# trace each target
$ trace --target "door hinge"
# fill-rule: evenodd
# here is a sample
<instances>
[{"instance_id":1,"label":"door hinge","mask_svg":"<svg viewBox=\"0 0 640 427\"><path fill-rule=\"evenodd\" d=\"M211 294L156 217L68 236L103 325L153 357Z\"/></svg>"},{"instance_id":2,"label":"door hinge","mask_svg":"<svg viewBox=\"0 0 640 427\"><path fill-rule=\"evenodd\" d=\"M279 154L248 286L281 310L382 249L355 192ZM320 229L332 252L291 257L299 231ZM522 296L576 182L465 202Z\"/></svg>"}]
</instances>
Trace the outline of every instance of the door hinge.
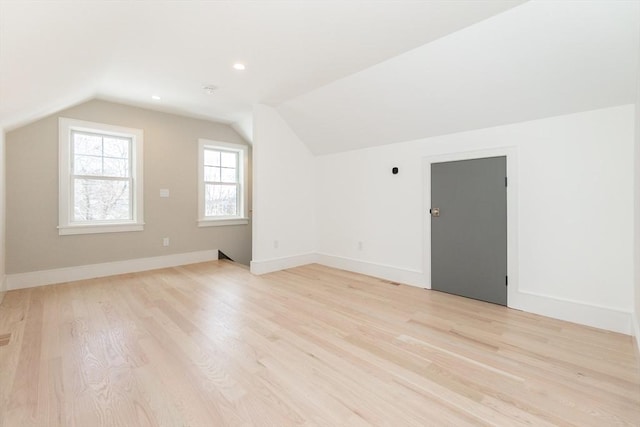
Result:
<instances>
[{"instance_id":1,"label":"door hinge","mask_svg":"<svg viewBox=\"0 0 640 427\"><path fill-rule=\"evenodd\" d=\"M505 276L505 286L508 286L508 276Z\"/></svg>"},{"instance_id":2,"label":"door hinge","mask_svg":"<svg viewBox=\"0 0 640 427\"><path fill-rule=\"evenodd\" d=\"M508 185L508 179L506 176L504 180L505 184L505 187L509 186Z\"/></svg>"}]
</instances>

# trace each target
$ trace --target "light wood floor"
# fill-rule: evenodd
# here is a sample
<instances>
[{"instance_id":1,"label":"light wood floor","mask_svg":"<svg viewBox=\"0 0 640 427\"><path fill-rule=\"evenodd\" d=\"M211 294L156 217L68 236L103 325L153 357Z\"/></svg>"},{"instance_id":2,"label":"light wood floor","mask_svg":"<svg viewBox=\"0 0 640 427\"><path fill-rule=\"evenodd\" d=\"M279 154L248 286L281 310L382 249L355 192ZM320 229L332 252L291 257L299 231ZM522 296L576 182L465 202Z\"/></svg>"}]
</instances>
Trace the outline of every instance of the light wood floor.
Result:
<instances>
[{"instance_id":1,"label":"light wood floor","mask_svg":"<svg viewBox=\"0 0 640 427\"><path fill-rule=\"evenodd\" d=\"M182 427L241 426L369 426L564 425L587 426L640 425L640 373L632 338L440 293L409 287L315 265L257 277L231 263L221 261L149 272L8 292L0 308L0 425L10 427L43 426L173 426Z\"/></svg>"}]
</instances>

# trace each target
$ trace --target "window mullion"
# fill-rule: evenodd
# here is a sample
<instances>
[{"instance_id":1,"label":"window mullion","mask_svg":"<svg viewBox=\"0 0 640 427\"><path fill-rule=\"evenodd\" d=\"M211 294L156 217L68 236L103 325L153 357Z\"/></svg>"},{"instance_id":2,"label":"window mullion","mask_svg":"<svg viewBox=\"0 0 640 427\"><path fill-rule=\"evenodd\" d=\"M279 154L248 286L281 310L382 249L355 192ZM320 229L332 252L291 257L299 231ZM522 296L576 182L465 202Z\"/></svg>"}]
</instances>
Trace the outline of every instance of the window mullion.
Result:
<instances>
[{"instance_id":1,"label":"window mullion","mask_svg":"<svg viewBox=\"0 0 640 427\"><path fill-rule=\"evenodd\" d=\"M101 136L101 157L100 155L101 161L101 171L103 175L104 173L104 138L105 137Z\"/></svg>"},{"instance_id":2,"label":"window mullion","mask_svg":"<svg viewBox=\"0 0 640 427\"><path fill-rule=\"evenodd\" d=\"M237 185L237 183L222 182L212 181L204 181L205 184L217 185L221 185L230 186Z\"/></svg>"},{"instance_id":3,"label":"window mullion","mask_svg":"<svg viewBox=\"0 0 640 427\"><path fill-rule=\"evenodd\" d=\"M98 180L122 181L126 181L131 179L131 177L116 177L97 175L79 175L71 174L71 177L74 179Z\"/></svg>"}]
</instances>

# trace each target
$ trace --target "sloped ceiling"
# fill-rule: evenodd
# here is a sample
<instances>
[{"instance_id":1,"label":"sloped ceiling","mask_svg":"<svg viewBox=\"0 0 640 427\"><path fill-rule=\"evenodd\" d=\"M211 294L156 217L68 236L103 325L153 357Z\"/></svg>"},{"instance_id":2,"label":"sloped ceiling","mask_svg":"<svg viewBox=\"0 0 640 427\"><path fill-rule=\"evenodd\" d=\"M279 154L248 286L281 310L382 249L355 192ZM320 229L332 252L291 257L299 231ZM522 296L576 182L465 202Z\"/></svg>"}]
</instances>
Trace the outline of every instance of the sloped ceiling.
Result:
<instances>
[{"instance_id":1,"label":"sloped ceiling","mask_svg":"<svg viewBox=\"0 0 640 427\"><path fill-rule=\"evenodd\" d=\"M11 129L79 102L96 97L161 110L232 123L236 128L249 134L252 104L261 103L276 105L296 97L286 109L296 128L305 135L314 134L314 125L295 116L306 114L303 94L437 39L521 4L522 0L397 1L344 0L222 1L46 1L0 0L0 128ZM241 73L230 68L235 61L245 62L247 69ZM214 96L205 95L203 85L216 85L218 89ZM331 117L330 111L319 111L319 121ZM150 100L153 94L161 95L161 101ZM316 148L319 140L315 138L312 142Z\"/></svg>"},{"instance_id":2,"label":"sloped ceiling","mask_svg":"<svg viewBox=\"0 0 640 427\"><path fill-rule=\"evenodd\" d=\"M640 11L640 1L532 1L378 64L286 101L277 108L300 138L318 155L439 135L636 102Z\"/></svg>"}]
</instances>

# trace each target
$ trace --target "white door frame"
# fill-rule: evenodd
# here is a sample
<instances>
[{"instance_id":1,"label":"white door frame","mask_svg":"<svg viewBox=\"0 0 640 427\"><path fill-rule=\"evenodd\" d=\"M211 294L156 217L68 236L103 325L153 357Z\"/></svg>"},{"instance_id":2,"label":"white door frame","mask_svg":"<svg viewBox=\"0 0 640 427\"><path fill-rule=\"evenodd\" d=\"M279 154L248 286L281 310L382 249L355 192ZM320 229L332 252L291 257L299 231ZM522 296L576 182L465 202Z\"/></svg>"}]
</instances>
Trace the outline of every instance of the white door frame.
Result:
<instances>
[{"instance_id":1,"label":"white door frame","mask_svg":"<svg viewBox=\"0 0 640 427\"><path fill-rule=\"evenodd\" d=\"M423 157L423 175L424 179L423 198L424 223L423 260L424 281L427 289L431 289L431 218L429 212L431 205L431 165L435 163L464 160L468 160L502 156L506 156L508 182L507 189L507 273L508 277L507 298L507 307L517 306L518 288L519 284L518 275L518 204L517 200L518 182L518 169L517 146L504 147L458 152Z\"/></svg>"}]
</instances>

